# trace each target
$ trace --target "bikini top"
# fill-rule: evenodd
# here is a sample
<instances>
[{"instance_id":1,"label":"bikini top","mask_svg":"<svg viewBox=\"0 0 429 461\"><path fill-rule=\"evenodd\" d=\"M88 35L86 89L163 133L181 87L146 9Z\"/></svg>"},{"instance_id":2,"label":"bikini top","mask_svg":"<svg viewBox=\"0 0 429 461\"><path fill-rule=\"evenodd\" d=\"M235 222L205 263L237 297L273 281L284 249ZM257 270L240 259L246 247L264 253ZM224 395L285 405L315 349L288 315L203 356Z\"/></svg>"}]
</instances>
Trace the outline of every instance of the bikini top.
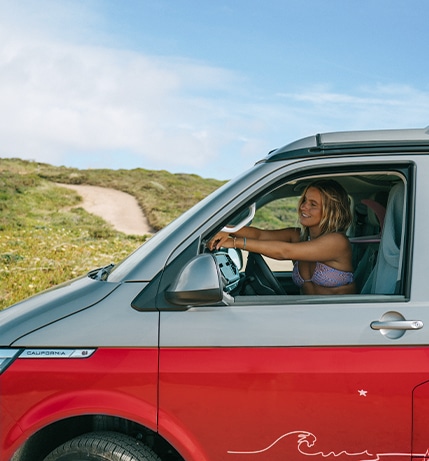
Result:
<instances>
[{"instance_id":1,"label":"bikini top","mask_svg":"<svg viewBox=\"0 0 429 461\"><path fill-rule=\"evenodd\" d=\"M299 287L303 286L305 282L311 282L317 285L325 287L338 287L350 284L354 281L354 276L352 272L342 271L331 267L317 261L312 277L309 279L303 279L299 272L298 261L296 261L293 268L292 277L293 282Z\"/></svg>"}]
</instances>

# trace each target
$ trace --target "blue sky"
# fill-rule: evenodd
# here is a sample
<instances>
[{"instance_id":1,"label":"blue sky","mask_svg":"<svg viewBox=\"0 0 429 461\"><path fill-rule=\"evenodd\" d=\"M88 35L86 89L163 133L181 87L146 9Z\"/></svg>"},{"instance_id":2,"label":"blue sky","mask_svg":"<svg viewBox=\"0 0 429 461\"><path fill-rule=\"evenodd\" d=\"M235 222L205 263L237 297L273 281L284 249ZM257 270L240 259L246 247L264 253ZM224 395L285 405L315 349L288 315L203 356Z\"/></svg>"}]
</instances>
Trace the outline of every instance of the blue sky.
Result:
<instances>
[{"instance_id":1,"label":"blue sky","mask_svg":"<svg viewBox=\"0 0 429 461\"><path fill-rule=\"evenodd\" d=\"M424 127L429 125L429 65L427 57L429 4L426 0L108 0L0 0L0 157L15 157L81 168L146 168L198 174L204 177L230 178L250 167L270 150L305 136L325 131Z\"/></svg>"}]
</instances>

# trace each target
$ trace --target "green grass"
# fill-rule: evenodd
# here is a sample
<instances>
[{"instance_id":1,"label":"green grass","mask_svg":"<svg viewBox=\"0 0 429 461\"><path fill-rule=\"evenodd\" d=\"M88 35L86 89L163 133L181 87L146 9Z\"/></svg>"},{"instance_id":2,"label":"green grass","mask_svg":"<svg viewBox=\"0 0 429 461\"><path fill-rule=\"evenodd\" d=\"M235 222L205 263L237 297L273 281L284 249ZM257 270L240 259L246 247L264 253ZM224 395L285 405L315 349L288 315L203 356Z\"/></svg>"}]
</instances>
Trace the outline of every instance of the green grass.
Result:
<instances>
[{"instance_id":1,"label":"green grass","mask_svg":"<svg viewBox=\"0 0 429 461\"><path fill-rule=\"evenodd\" d=\"M101 219L88 213L78 206L80 198L75 192L57 186L34 173L22 171L18 174L4 169L4 165L0 161L0 309L71 278L83 275L92 269L122 260L149 237L127 236L115 230Z\"/></svg>"},{"instance_id":2,"label":"green grass","mask_svg":"<svg viewBox=\"0 0 429 461\"><path fill-rule=\"evenodd\" d=\"M81 170L16 159L0 159L0 310L36 293L72 278L86 274L89 270L109 264L119 262L144 242L150 236L128 236L115 230L101 219L88 213L79 206L80 196L73 191L60 187L54 183L85 184L111 187L130 193L135 196L153 228L159 230L223 183L212 179L203 179L196 175L172 174L165 171L151 171L142 169L126 170Z\"/></svg>"}]
</instances>

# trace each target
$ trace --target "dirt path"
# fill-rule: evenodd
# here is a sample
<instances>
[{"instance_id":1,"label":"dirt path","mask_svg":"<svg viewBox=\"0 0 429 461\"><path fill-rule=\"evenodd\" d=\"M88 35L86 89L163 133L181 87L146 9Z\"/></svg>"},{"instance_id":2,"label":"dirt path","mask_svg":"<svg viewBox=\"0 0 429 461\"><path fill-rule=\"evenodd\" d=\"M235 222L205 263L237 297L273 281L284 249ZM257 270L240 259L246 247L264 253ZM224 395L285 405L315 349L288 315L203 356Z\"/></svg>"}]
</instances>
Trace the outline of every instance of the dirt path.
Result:
<instances>
[{"instance_id":1,"label":"dirt path","mask_svg":"<svg viewBox=\"0 0 429 461\"><path fill-rule=\"evenodd\" d=\"M135 197L129 194L113 189L95 186L83 185L78 185L58 184L59 186L74 190L82 197L83 201L80 205L87 211L100 217L111 224L115 229L126 234L141 235L153 233L153 229L150 226Z\"/></svg>"}]
</instances>

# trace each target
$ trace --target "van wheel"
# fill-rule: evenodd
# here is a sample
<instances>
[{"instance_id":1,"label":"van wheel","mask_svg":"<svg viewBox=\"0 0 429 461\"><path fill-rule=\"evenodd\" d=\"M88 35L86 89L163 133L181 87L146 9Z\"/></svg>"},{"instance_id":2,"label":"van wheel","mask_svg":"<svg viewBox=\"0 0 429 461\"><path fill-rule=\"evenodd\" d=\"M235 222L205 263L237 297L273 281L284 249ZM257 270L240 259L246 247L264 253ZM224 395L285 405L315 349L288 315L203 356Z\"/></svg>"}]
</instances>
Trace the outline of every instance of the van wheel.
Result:
<instances>
[{"instance_id":1,"label":"van wheel","mask_svg":"<svg viewBox=\"0 0 429 461\"><path fill-rule=\"evenodd\" d=\"M93 432L75 438L58 447L47 456L44 461L145 461L161 461L159 457L149 448L136 439L120 433L112 432Z\"/></svg>"}]
</instances>

